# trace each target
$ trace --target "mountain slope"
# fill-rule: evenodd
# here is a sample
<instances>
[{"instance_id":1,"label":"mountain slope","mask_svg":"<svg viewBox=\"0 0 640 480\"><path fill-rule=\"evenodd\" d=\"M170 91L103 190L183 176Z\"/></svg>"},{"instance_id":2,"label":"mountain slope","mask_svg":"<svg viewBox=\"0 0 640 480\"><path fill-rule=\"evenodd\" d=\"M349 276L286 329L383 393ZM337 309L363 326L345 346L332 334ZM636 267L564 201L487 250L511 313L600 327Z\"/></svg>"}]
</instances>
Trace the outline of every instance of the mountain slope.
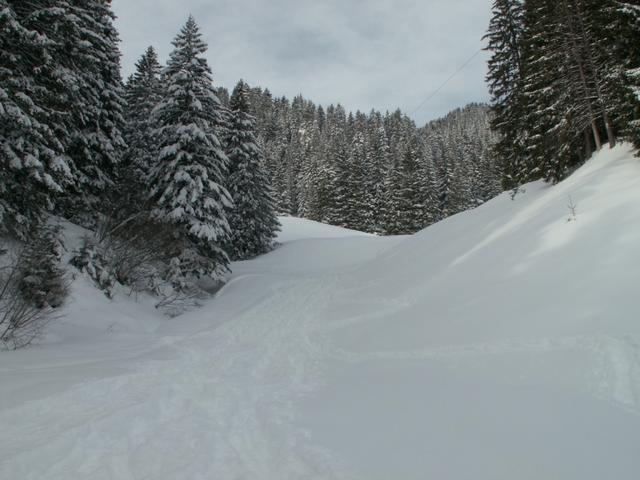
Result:
<instances>
[{"instance_id":1,"label":"mountain slope","mask_svg":"<svg viewBox=\"0 0 640 480\"><path fill-rule=\"evenodd\" d=\"M506 194L475 210L452 217L412 237L379 238L287 219L281 248L259 259L235 264L233 280L205 307L172 320L160 320L150 307L121 297L115 304L93 294L80 278L66 324L53 327L49 343L26 351L0 354L0 478L42 479L124 478L401 479L567 479L636 478L640 465L640 331L636 293L640 271L640 164L625 146L601 153L560 185L531 184L512 201ZM91 315L91 327L82 335L71 336ZM576 207L574 217L568 208L569 198Z\"/></svg>"}]
</instances>

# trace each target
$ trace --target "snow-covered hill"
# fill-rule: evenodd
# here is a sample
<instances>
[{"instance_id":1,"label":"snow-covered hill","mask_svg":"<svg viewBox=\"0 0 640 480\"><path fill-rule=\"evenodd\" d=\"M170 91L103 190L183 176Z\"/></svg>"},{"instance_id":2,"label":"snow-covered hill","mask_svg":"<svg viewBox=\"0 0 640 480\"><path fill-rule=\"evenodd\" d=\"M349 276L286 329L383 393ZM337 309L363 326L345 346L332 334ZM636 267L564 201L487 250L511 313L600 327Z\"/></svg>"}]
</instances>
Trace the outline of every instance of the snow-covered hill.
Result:
<instances>
[{"instance_id":1,"label":"snow-covered hill","mask_svg":"<svg viewBox=\"0 0 640 480\"><path fill-rule=\"evenodd\" d=\"M426 479L636 479L640 470L640 308L637 292L640 281L640 162L624 147L602 153L558 186L531 184L513 200L506 194L475 210L452 217L412 237L381 238L286 218L280 249L258 259L235 264L233 280L203 308L174 319L161 319L148 301L136 302L122 295L113 303L79 279L64 322L52 327L45 345L0 355L0 478L14 479ZM576 205L574 217L567 204Z\"/></svg>"}]
</instances>

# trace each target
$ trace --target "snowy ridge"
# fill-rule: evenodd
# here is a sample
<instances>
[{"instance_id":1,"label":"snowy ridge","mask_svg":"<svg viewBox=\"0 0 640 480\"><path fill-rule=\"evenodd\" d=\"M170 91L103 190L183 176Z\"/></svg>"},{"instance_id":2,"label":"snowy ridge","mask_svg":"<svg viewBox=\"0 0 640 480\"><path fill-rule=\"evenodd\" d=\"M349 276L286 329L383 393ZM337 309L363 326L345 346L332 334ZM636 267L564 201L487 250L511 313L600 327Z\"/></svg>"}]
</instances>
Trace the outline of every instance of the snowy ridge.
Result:
<instances>
[{"instance_id":1,"label":"snowy ridge","mask_svg":"<svg viewBox=\"0 0 640 480\"><path fill-rule=\"evenodd\" d=\"M205 307L172 320L160 320L143 300L137 304L122 295L112 304L79 280L66 324L51 327L52 341L26 351L0 354L0 478L41 479L378 479L635 479L640 466L640 329L636 291L640 276L640 163L625 146L604 151L560 185L529 184L513 201L506 194L473 211L458 214L411 237L382 238L287 218L278 250L258 259L234 264L234 278ZM74 336L72 326L79 325L92 312L91 327ZM575 219L568 208L569 195L576 206Z\"/></svg>"}]
</instances>

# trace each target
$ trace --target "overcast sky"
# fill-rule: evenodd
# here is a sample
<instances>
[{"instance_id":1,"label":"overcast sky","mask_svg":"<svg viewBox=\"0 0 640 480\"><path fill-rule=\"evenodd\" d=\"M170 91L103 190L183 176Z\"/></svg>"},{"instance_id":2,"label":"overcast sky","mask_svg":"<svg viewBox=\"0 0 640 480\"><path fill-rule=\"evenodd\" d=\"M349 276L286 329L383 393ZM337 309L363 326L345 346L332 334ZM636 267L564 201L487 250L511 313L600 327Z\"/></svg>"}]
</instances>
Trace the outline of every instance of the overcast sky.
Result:
<instances>
[{"instance_id":1,"label":"overcast sky","mask_svg":"<svg viewBox=\"0 0 640 480\"><path fill-rule=\"evenodd\" d=\"M482 52L436 96L414 114L415 109L468 59L482 47L481 38L488 24L491 0L112 0L122 41L123 67L125 78L132 72L135 62L148 45L153 45L164 62L171 48L171 41L190 13L194 15L209 46L208 58L216 84L231 88L242 77L250 84L269 88L274 95L292 97L298 93L319 104L341 103L349 110L393 110L400 108L420 124L443 115L452 109L473 101L486 101L488 97L484 82L486 53Z\"/></svg>"}]
</instances>

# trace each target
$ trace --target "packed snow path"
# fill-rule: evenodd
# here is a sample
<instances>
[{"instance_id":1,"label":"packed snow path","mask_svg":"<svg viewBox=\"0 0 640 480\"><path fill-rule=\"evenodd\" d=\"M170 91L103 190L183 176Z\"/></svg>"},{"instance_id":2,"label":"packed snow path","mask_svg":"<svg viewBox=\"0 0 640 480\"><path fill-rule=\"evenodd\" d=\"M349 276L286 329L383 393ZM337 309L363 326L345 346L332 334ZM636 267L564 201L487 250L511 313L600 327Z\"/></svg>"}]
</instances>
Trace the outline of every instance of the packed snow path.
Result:
<instances>
[{"instance_id":1,"label":"packed snow path","mask_svg":"<svg viewBox=\"0 0 640 480\"><path fill-rule=\"evenodd\" d=\"M29 350L0 354L0 478L14 479L454 479L636 479L640 470L640 308L637 298L640 270L640 163L623 147L599 155L566 181L553 187L535 183L511 201L508 195L407 238L378 238L295 219L284 219L283 247L259 259L234 265L234 278L215 298L198 310L172 320L162 320L143 302L137 304L123 296L112 304L78 279L67 322L52 328L49 342ZM569 195L577 206L577 216L569 221Z\"/></svg>"}]
</instances>

